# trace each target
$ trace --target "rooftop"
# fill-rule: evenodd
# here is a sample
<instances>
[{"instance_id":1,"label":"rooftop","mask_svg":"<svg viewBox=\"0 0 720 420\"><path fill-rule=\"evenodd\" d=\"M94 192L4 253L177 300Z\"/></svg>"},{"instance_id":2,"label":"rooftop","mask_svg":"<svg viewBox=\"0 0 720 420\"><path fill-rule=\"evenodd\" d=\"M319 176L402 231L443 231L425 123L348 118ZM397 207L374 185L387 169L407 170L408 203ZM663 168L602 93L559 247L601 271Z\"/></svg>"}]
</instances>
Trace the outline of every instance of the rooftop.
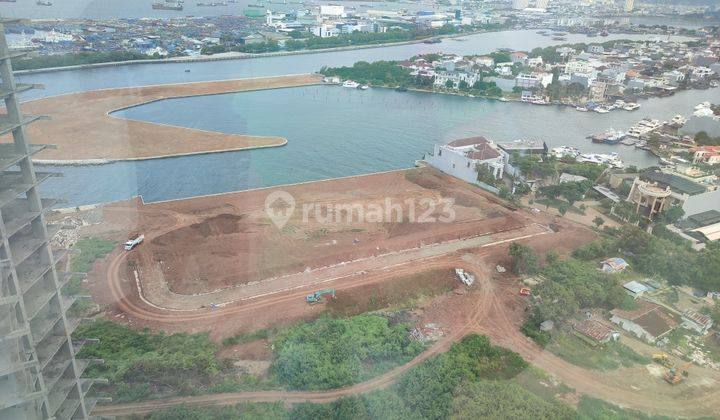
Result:
<instances>
[{"instance_id":1,"label":"rooftop","mask_svg":"<svg viewBox=\"0 0 720 420\"><path fill-rule=\"evenodd\" d=\"M649 171L640 176L643 178L670 187L673 191L690 195L697 195L706 192L706 188L702 185L673 174L656 171Z\"/></svg>"}]
</instances>

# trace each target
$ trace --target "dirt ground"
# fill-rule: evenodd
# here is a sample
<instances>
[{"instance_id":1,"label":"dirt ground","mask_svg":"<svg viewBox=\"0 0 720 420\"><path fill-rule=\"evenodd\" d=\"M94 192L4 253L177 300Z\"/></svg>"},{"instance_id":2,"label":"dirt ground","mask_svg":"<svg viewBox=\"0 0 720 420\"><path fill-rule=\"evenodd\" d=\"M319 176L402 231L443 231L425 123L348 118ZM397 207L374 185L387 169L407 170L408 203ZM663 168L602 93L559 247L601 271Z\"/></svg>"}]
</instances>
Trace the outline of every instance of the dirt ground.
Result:
<instances>
[{"instance_id":1,"label":"dirt ground","mask_svg":"<svg viewBox=\"0 0 720 420\"><path fill-rule=\"evenodd\" d=\"M27 132L35 142L58 145L57 149L46 149L33 158L42 161L72 161L142 159L277 146L285 144L286 140L267 132L268 136L234 135L117 118L109 115L112 111L162 99L307 85L320 83L319 76L309 75L286 76L126 88L91 91L63 95L31 101L23 104L23 111L30 114L51 116L51 120L37 122L28 126ZM13 140L5 135L0 140L5 142Z\"/></svg>"},{"instance_id":2,"label":"dirt ground","mask_svg":"<svg viewBox=\"0 0 720 420\"><path fill-rule=\"evenodd\" d=\"M174 295L196 295L258 282L262 280L315 269L435 243L518 229L532 223L527 217L491 201L492 197L472 186L454 183L447 177L429 169L422 169L283 187L296 201L295 210L286 225L280 229L269 219L265 209L265 198L275 189L250 191L141 206L136 213L135 226L127 226L127 207L105 207L106 218L120 217L119 223L128 231L144 232L146 242L127 258L130 267L138 267L144 282L161 280ZM328 224L312 214L304 221L304 206L316 203L321 206L321 218L328 217L327 205L359 205L366 209L373 205L386 206L387 200L394 205L401 206L406 220L399 223L360 221L356 212L349 221L348 214L333 213ZM454 199L455 222L408 223L410 208L406 200L439 202L444 199ZM415 211L418 216L430 207L417 204ZM431 215L440 216L443 210L437 207Z\"/></svg>"}]
</instances>

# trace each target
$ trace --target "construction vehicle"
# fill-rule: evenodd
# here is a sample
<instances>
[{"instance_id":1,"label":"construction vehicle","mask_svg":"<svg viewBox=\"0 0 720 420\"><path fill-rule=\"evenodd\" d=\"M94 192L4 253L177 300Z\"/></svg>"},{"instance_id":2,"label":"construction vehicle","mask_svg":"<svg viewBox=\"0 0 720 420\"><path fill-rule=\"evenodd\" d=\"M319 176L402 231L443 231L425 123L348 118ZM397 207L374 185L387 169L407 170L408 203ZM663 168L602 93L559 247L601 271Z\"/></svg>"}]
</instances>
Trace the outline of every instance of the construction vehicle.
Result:
<instances>
[{"instance_id":1,"label":"construction vehicle","mask_svg":"<svg viewBox=\"0 0 720 420\"><path fill-rule=\"evenodd\" d=\"M318 303L322 302L323 296L327 296L335 299L335 289L323 289L306 296L306 301L311 304Z\"/></svg>"},{"instance_id":2,"label":"construction vehicle","mask_svg":"<svg viewBox=\"0 0 720 420\"><path fill-rule=\"evenodd\" d=\"M661 365L667 368L671 368L673 367L673 363L670 359L668 355L664 353L656 353L652 355L652 360L656 363Z\"/></svg>"},{"instance_id":3,"label":"construction vehicle","mask_svg":"<svg viewBox=\"0 0 720 420\"><path fill-rule=\"evenodd\" d=\"M687 363L678 368L673 368L675 367L669 369L664 376L664 379L669 383L673 385L680 383L687 377L689 376L688 368L691 363Z\"/></svg>"},{"instance_id":4,"label":"construction vehicle","mask_svg":"<svg viewBox=\"0 0 720 420\"><path fill-rule=\"evenodd\" d=\"M135 234L130 236L128 241L124 243L124 248L127 252L131 250L136 246L143 242L144 238L144 235L140 234Z\"/></svg>"}]
</instances>

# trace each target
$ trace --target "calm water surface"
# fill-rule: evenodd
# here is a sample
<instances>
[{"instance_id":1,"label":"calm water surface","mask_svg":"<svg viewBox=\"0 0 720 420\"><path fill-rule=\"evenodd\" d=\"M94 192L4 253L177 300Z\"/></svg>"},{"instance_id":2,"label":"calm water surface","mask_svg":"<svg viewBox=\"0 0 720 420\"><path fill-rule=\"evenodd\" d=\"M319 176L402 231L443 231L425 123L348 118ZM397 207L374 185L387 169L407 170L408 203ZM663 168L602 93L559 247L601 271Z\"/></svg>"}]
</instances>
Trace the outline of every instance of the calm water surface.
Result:
<instances>
[{"instance_id":1,"label":"calm water surface","mask_svg":"<svg viewBox=\"0 0 720 420\"><path fill-rule=\"evenodd\" d=\"M47 181L43 186L48 195L68 198L71 205L118 200L141 194L148 202L368 173L411 167L435 143L471 135L483 135L500 142L526 137L543 139L551 147L573 144L585 152L619 151L627 164L649 166L658 162L651 154L630 147L592 144L585 136L609 128L626 129L646 115L665 120L678 113L691 114L694 105L703 100L720 101L720 89L679 93L673 97L643 101L641 110L635 112L617 111L607 114L581 113L569 108L530 105L451 96L409 92L401 93L386 89L355 90L332 86L306 87L208 96L160 101L118 112L116 116L228 133L284 136L290 142L284 147L258 150L82 167L53 167L64 173L64 177Z\"/></svg>"}]
</instances>

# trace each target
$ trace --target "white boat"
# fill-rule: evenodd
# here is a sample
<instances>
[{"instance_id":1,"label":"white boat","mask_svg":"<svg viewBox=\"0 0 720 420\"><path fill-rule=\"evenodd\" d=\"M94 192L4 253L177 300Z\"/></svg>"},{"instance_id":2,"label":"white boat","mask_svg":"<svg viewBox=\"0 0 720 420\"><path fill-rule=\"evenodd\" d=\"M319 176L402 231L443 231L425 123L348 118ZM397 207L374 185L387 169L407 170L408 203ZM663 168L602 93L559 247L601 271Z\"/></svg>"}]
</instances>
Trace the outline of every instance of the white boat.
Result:
<instances>
[{"instance_id":1,"label":"white boat","mask_svg":"<svg viewBox=\"0 0 720 420\"><path fill-rule=\"evenodd\" d=\"M603 113L608 113L610 112L607 108L601 107L596 107L594 111L598 113L605 114Z\"/></svg>"},{"instance_id":2,"label":"white boat","mask_svg":"<svg viewBox=\"0 0 720 420\"><path fill-rule=\"evenodd\" d=\"M583 112L588 112L588 109L584 107L577 106L575 109L578 111Z\"/></svg>"},{"instance_id":3,"label":"white boat","mask_svg":"<svg viewBox=\"0 0 720 420\"><path fill-rule=\"evenodd\" d=\"M622 108L627 111L632 111L636 110L640 108L640 105L636 103L628 103Z\"/></svg>"},{"instance_id":4,"label":"white boat","mask_svg":"<svg viewBox=\"0 0 720 420\"><path fill-rule=\"evenodd\" d=\"M709 108L711 107L711 103L709 101L705 101L695 106L694 110L699 110L703 108Z\"/></svg>"},{"instance_id":5,"label":"white boat","mask_svg":"<svg viewBox=\"0 0 720 420\"><path fill-rule=\"evenodd\" d=\"M606 164L616 168L623 168L624 166L623 162L620 159L618 153L613 152L606 154L581 154L577 161L585 163L602 164Z\"/></svg>"},{"instance_id":6,"label":"white boat","mask_svg":"<svg viewBox=\"0 0 720 420\"><path fill-rule=\"evenodd\" d=\"M579 149L569 146L561 146L552 149L552 154L557 158L561 158L568 157L577 158L580 154Z\"/></svg>"},{"instance_id":7,"label":"white boat","mask_svg":"<svg viewBox=\"0 0 720 420\"><path fill-rule=\"evenodd\" d=\"M359 83L356 82L351 80L346 80L342 85L342 87L349 88L357 88L360 86Z\"/></svg>"},{"instance_id":8,"label":"white boat","mask_svg":"<svg viewBox=\"0 0 720 420\"><path fill-rule=\"evenodd\" d=\"M362 85L358 87L358 88L362 90L366 90L370 88L369 87L368 85Z\"/></svg>"},{"instance_id":9,"label":"white boat","mask_svg":"<svg viewBox=\"0 0 720 420\"><path fill-rule=\"evenodd\" d=\"M645 118L633 126L628 130L628 136L639 138L644 135L656 130L664 125L664 123L656 119Z\"/></svg>"},{"instance_id":10,"label":"white boat","mask_svg":"<svg viewBox=\"0 0 720 420\"><path fill-rule=\"evenodd\" d=\"M683 126L687 122L687 118L683 117L684 116L677 114L679 115L676 115L671 119L670 124L674 126L679 127Z\"/></svg>"}]
</instances>

